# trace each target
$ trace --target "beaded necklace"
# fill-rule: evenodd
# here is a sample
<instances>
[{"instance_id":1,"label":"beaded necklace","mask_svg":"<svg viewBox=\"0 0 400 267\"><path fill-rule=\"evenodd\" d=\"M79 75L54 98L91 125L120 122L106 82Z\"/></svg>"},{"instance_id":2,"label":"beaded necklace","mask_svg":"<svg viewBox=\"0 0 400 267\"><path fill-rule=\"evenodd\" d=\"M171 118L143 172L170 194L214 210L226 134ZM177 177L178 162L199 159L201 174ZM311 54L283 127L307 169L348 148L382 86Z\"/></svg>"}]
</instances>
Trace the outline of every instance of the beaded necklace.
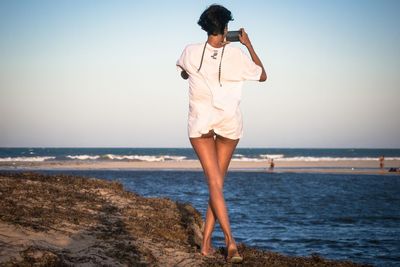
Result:
<instances>
[{"instance_id":1,"label":"beaded necklace","mask_svg":"<svg viewBox=\"0 0 400 267\"><path fill-rule=\"evenodd\" d=\"M221 70L223 54L224 54L225 45L224 43L221 55L221 57L219 65L219 76L218 76L220 87L222 87L221 78ZM197 72L199 72L202 66L203 61L206 48L207 44L207 40L204 45L204 46L203 50L200 64L198 69Z\"/></svg>"}]
</instances>

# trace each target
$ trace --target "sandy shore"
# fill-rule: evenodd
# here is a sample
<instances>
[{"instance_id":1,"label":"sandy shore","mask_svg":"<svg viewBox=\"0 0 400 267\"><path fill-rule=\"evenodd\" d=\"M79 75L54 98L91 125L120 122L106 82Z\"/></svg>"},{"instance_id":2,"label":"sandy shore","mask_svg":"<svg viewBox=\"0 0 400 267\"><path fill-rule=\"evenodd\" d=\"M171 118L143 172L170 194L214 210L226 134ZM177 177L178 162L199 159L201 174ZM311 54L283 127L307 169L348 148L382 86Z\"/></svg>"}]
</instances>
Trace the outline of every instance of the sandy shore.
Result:
<instances>
[{"instance_id":1,"label":"sandy shore","mask_svg":"<svg viewBox=\"0 0 400 267\"><path fill-rule=\"evenodd\" d=\"M146 198L132 192L125 191L119 182L61 174L55 175L44 175L33 172L0 172L0 266L168 266L232 266L226 263L224 247L219 247L213 256L204 257L199 253L204 223L200 213L188 203L179 203L167 198ZM349 261L335 261L323 258L315 253L305 257L286 256L272 251L264 251L239 243L238 248L244 259L243 266L333 266L337 267L366 266L371 265L358 265Z\"/></svg>"},{"instance_id":2,"label":"sandy shore","mask_svg":"<svg viewBox=\"0 0 400 267\"><path fill-rule=\"evenodd\" d=\"M61 170L196 170L201 171L202 169L199 160L172 161L156 162L134 161L84 161L72 160L70 161L55 161L33 162L0 162L0 170L13 170L11 169L24 170L48 169ZM386 160L384 170L379 169L379 163L374 160L354 160L332 161L297 161L275 160L275 165L274 172L310 172L333 173L348 173L371 174L389 174L389 168L400 168L400 160ZM229 168L230 171L269 171L269 166L267 161L251 162L253 161L232 161ZM391 172L390 174L396 174Z\"/></svg>"}]
</instances>

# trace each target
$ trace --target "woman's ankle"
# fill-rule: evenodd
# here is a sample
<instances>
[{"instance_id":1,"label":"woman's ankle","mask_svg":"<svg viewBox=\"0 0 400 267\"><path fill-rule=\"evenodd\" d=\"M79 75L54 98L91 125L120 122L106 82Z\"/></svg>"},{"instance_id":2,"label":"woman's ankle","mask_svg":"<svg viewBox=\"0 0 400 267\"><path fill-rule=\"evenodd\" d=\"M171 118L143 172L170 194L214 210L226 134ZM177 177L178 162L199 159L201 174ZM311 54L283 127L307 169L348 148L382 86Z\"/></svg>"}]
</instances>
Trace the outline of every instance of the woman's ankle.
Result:
<instances>
[{"instance_id":1,"label":"woman's ankle","mask_svg":"<svg viewBox=\"0 0 400 267\"><path fill-rule=\"evenodd\" d=\"M225 243L227 247L229 247L233 245L237 246L236 245L236 243L233 237L229 237L231 238L225 238Z\"/></svg>"},{"instance_id":2,"label":"woman's ankle","mask_svg":"<svg viewBox=\"0 0 400 267\"><path fill-rule=\"evenodd\" d=\"M211 239L212 238L203 238L202 244L205 245L211 245L212 244Z\"/></svg>"}]
</instances>

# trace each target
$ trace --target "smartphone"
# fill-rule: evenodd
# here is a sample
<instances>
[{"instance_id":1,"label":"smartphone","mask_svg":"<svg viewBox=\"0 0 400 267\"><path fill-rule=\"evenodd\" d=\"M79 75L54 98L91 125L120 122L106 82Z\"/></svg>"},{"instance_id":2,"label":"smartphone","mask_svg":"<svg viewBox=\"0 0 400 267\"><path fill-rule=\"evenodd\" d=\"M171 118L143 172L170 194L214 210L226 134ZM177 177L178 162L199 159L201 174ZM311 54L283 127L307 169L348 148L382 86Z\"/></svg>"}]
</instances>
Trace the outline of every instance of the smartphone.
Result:
<instances>
[{"instance_id":1,"label":"smartphone","mask_svg":"<svg viewBox=\"0 0 400 267\"><path fill-rule=\"evenodd\" d=\"M240 41L239 39L239 35L241 35L241 31L240 30L238 31L228 31L226 37L226 41L232 42L236 42Z\"/></svg>"}]
</instances>

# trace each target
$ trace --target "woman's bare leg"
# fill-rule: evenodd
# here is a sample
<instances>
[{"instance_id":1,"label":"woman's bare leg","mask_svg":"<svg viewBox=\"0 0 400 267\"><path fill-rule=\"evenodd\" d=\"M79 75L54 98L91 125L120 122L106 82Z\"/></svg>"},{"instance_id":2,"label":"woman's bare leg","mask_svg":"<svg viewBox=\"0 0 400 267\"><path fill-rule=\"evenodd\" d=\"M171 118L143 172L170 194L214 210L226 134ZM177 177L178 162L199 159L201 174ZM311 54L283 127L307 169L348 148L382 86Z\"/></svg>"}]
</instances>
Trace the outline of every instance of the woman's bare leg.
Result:
<instances>
[{"instance_id":1,"label":"woman's bare leg","mask_svg":"<svg viewBox=\"0 0 400 267\"><path fill-rule=\"evenodd\" d=\"M202 249L202 253L207 254L211 248L211 236L216 220L220 215L224 221L220 221L220 224L224 232L227 246L232 244L235 249L236 246L230 230L229 220L223 195L223 187L224 177L230 162L234 150L239 140L231 140L217 135L216 139L213 138L214 134L211 132L200 138L191 138L190 141L199 158L208 181L210 193L209 203L206 215L206 221L204 231Z\"/></svg>"},{"instance_id":2,"label":"woman's bare leg","mask_svg":"<svg viewBox=\"0 0 400 267\"><path fill-rule=\"evenodd\" d=\"M215 140L217 153L218 163L220 170L222 174L222 180L221 182L223 187L225 175L227 171L234 151L239 141L239 139L234 140L230 139L217 135ZM211 237L213 232L216 221L216 216L213 211L211 207L210 198L206 214L206 218L204 230L203 240L203 244L206 248L211 249L212 247ZM231 243L235 244L234 240L228 240L226 236L225 240L227 247Z\"/></svg>"}]
</instances>

